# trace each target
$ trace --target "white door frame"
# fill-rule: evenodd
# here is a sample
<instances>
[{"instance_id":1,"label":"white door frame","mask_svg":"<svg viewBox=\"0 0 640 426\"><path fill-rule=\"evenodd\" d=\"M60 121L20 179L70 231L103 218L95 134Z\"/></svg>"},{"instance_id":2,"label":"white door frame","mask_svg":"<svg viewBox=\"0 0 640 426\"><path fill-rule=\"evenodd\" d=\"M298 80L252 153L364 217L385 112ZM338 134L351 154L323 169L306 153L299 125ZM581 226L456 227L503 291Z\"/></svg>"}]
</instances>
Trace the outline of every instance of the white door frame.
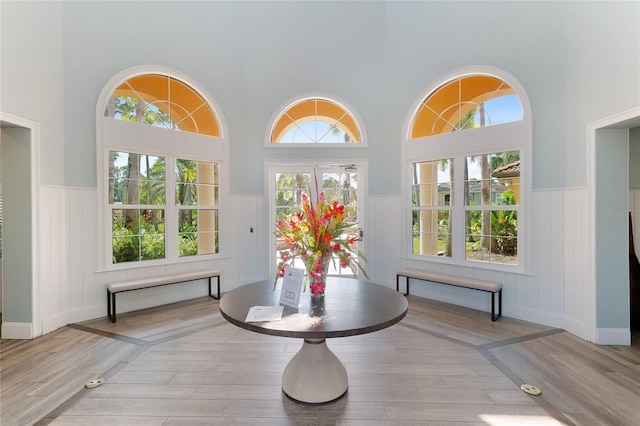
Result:
<instances>
[{"instance_id":1,"label":"white door frame","mask_svg":"<svg viewBox=\"0 0 640 426\"><path fill-rule=\"evenodd\" d=\"M38 223L40 175L40 124L35 122L0 111L0 127L16 127L29 129L30 135L31 215L31 229L32 257L31 270L32 274L31 291L31 298L32 316L30 324L18 323L2 323L2 339L32 339L42 334L42 325L40 320L39 285L39 267L40 263L39 254L39 227ZM3 298L3 303L8 302Z\"/></svg>"},{"instance_id":2,"label":"white door frame","mask_svg":"<svg viewBox=\"0 0 640 426\"><path fill-rule=\"evenodd\" d=\"M269 160L265 162L265 193L268 198L267 204L269 211L270 226L272 226L273 219L273 213L275 209L272 190L273 183L271 178L275 168L300 166L309 167L315 167L321 170L325 167L343 167L352 165L358 168L358 192L363 195L358 199L358 229L364 230L365 237L358 249L363 252L367 252L365 248L367 243L366 232L366 222L368 191L368 160L311 160L301 159L299 160ZM272 260L275 258L275 236L272 231L269 240L269 276L275 276L275 265Z\"/></svg>"},{"instance_id":3,"label":"white door frame","mask_svg":"<svg viewBox=\"0 0 640 426\"><path fill-rule=\"evenodd\" d=\"M630 345L630 336L624 336L619 333L612 335L604 335L602 331L598 330L597 323L596 252L596 174L596 138L598 130L608 128L629 129L640 125L640 106L587 124L587 185L588 191L587 256L586 263L588 263L586 285L584 294L586 331L586 340L599 344L611 344Z\"/></svg>"}]
</instances>

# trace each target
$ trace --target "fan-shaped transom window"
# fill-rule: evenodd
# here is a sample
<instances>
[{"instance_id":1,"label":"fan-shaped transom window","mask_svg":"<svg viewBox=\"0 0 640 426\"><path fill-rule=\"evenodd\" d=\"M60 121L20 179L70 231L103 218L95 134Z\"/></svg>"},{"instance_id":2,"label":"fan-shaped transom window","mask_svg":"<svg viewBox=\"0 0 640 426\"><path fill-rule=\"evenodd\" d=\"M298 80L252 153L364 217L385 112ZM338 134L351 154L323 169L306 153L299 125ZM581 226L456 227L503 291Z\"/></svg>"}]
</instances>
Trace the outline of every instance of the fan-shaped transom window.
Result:
<instances>
[{"instance_id":1,"label":"fan-shaped transom window","mask_svg":"<svg viewBox=\"0 0 640 426\"><path fill-rule=\"evenodd\" d=\"M513 89L505 82L498 78L486 75L472 75L458 78L441 86L426 98L421 104L415 116L410 133L410 139L415 139L458 131L471 128L489 126L523 119L523 111L519 100Z\"/></svg>"},{"instance_id":2,"label":"fan-shaped transom window","mask_svg":"<svg viewBox=\"0 0 640 426\"><path fill-rule=\"evenodd\" d=\"M105 109L105 117L134 122L140 122L149 125L210 136L220 137L220 130L217 119L213 111L206 101L192 88L180 81L169 76L154 74L144 74L126 80L115 89L110 98Z\"/></svg>"},{"instance_id":3,"label":"fan-shaped transom window","mask_svg":"<svg viewBox=\"0 0 640 426\"><path fill-rule=\"evenodd\" d=\"M270 137L270 143L277 144L360 144L362 140L362 135L356 119L345 107L329 99L323 98L306 98L289 106L278 116L273 125Z\"/></svg>"}]
</instances>

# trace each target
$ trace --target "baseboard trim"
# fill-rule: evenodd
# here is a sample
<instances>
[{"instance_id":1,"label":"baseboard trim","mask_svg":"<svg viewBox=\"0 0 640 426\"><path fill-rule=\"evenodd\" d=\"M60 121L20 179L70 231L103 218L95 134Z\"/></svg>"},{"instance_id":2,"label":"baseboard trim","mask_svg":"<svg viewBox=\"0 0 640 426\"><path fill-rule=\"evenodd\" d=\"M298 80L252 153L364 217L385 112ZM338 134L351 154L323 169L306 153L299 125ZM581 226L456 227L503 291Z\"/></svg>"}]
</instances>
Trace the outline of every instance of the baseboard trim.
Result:
<instances>
[{"instance_id":1,"label":"baseboard trim","mask_svg":"<svg viewBox=\"0 0 640 426\"><path fill-rule=\"evenodd\" d=\"M2 339L18 339L22 340L26 339L28 340L33 339L33 327L32 323L24 323L8 322L4 322L1 329Z\"/></svg>"},{"instance_id":2,"label":"baseboard trim","mask_svg":"<svg viewBox=\"0 0 640 426\"><path fill-rule=\"evenodd\" d=\"M598 328L596 331L596 343L600 345L625 345L627 346L631 344L631 334L630 329L618 328Z\"/></svg>"},{"instance_id":3,"label":"baseboard trim","mask_svg":"<svg viewBox=\"0 0 640 426\"><path fill-rule=\"evenodd\" d=\"M106 295L105 297L105 303L99 304L95 304L87 306L80 308L72 309L67 312L67 320L68 324L77 323L102 317L106 317Z\"/></svg>"}]
</instances>

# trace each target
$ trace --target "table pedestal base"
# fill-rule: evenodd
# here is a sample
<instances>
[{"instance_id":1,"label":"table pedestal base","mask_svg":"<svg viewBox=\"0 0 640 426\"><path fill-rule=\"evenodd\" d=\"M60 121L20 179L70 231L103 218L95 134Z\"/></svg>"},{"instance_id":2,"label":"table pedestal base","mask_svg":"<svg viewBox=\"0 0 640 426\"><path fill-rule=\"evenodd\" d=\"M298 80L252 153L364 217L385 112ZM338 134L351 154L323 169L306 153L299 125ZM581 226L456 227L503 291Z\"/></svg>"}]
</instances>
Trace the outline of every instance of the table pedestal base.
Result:
<instances>
[{"instance_id":1,"label":"table pedestal base","mask_svg":"<svg viewBox=\"0 0 640 426\"><path fill-rule=\"evenodd\" d=\"M346 370L343 364L331 350L327 347L325 339L304 339L304 343L301 349L290 361L283 372L282 387L284 393L290 398L296 401L309 404L323 404L335 401L347 393L348 385L348 379Z\"/></svg>"}]
</instances>

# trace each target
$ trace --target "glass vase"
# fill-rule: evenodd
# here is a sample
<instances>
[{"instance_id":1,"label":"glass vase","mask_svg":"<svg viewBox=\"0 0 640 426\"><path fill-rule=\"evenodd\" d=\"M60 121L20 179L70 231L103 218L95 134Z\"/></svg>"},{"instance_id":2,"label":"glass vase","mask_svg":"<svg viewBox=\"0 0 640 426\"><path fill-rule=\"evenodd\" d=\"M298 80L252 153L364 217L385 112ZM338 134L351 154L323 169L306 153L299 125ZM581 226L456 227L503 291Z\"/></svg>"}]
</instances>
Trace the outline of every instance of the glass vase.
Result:
<instances>
[{"instance_id":1,"label":"glass vase","mask_svg":"<svg viewBox=\"0 0 640 426\"><path fill-rule=\"evenodd\" d=\"M323 298L325 294L326 285L326 281L328 273L329 263L331 259L331 254L327 254L322 257L321 263L321 267L319 271L317 270L313 273L309 273L309 278L311 297L314 298Z\"/></svg>"}]
</instances>

